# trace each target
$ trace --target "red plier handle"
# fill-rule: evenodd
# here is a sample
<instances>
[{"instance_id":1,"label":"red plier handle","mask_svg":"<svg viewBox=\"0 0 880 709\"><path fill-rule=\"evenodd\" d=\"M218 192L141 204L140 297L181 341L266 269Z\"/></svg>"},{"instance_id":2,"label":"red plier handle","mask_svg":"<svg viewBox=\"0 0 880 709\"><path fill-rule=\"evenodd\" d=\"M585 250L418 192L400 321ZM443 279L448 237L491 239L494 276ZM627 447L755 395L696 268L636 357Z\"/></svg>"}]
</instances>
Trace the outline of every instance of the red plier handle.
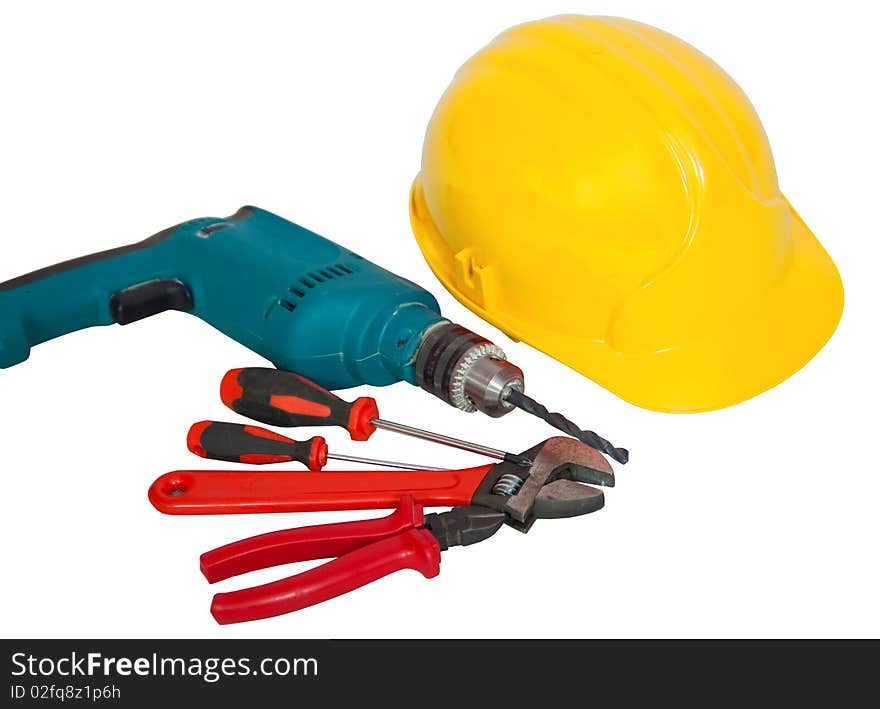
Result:
<instances>
[{"instance_id":1,"label":"red plier handle","mask_svg":"<svg viewBox=\"0 0 880 709\"><path fill-rule=\"evenodd\" d=\"M201 556L201 570L210 583L256 570L293 562L338 557L322 565L288 578L258 586L215 595L211 607L212 614L218 623L225 624L256 620L293 612L336 597L403 569L418 570L428 579L438 575L441 547L433 534L424 528L423 508L410 496L402 496L395 512L384 518L289 529L256 536L209 551Z\"/></svg>"}]
</instances>

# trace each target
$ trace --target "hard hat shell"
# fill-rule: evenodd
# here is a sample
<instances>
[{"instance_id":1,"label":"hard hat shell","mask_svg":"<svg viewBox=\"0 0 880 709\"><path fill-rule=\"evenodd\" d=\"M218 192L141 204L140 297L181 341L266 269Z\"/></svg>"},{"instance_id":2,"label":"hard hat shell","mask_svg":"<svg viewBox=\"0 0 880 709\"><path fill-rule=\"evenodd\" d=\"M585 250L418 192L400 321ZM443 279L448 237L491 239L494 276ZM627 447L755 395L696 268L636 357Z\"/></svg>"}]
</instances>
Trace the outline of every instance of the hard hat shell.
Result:
<instances>
[{"instance_id":1,"label":"hard hat shell","mask_svg":"<svg viewBox=\"0 0 880 709\"><path fill-rule=\"evenodd\" d=\"M660 411L685 412L717 409L747 399L779 383L804 365L832 335L843 308L843 287L834 263L780 192L769 144L753 107L736 83L706 56L676 37L644 24L618 18L562 16L512 27L475 55L458 72L438 104L426 132L421 169L410 194L411 221L419 245L435 274L458 300L515 339L529 343L636 405Z\"/></svg>"}]
</instances>

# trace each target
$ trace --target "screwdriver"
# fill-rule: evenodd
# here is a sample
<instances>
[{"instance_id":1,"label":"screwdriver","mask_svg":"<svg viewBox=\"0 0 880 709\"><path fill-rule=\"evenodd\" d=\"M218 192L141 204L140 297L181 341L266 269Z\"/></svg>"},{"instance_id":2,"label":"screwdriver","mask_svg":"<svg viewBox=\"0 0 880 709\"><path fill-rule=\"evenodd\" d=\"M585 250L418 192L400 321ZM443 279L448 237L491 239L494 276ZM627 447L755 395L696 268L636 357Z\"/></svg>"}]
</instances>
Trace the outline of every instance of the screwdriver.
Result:
<instances>
[{"instance_id":1,"label":"screwdriver","mask_svg":"<svg viewBox=\"0 0 880 709\"><path fill-rule=\"evenodd\" d=\"M190 451L204 458L257 465L293 461L300 462L313 471L320 471L329 459L386 467L414 470L443 471L443 468L338 454L329 454L325 438L317 436L305 441L296 441L261 427L214 421L201 421L191 427L187 437L187 445Z\"/></svg>"},{"instance_id":2,"label":"screwdriver","mask_svg":"<svg viewBox=\"0 0 880 709\"><path fill-rule=\"evenodd\" d=\"M339 426L348 430L352 440L365 441L379 428L475 453L525 467L531 466L531 461L523 456L410 426L380 419L376 400L363 396L352 402L347 402L313 382L294 373L276 369L252 367L229 370L221 382L221 398L224 404L234 411L249 418L279 427L322 426Z\"/></svg>"}]
</instances>

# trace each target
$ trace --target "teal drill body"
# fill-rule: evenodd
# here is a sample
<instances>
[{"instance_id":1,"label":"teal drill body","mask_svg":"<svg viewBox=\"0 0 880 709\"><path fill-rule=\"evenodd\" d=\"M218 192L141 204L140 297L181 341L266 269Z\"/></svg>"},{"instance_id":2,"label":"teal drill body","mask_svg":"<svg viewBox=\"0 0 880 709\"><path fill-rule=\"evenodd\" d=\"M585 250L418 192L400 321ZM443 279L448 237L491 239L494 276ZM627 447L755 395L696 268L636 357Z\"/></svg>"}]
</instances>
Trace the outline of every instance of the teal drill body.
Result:
<instances>
[{"instance_id":1,"label":"teal drill body","mask_svg":"<svg viewBox=\"0 0 880 709\"><path fill-rule=\"evenodd\" d=\"M226 219L202 218L186 222L133 245L70 261L0 284L0 367L9 367L27 359L32 346L67 333L98 325L126 324L169 309L188 311L283 369L298 372L332 390L365 384L385 385L404 380L415 383L414 359L425 333L443 320L435 297L415 284L381 268L336 243L262 209L245 207Z\"/></svg>"}]
</instances>

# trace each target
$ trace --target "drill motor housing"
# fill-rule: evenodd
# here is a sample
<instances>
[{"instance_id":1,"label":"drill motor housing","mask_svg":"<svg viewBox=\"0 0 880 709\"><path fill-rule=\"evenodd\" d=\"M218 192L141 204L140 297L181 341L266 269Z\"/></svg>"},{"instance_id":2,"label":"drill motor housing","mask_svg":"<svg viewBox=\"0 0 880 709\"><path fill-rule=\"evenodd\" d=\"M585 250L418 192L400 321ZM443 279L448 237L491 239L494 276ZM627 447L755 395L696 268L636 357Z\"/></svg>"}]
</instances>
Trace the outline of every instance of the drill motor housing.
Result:
<instances>
[{"instance_id":1,"label":"drill motor housing","mask_svg":"<svg viewBox=\"0 0 880 709\"><path fill-rule=\"evenodd\" d=\"M296 372L331 390L367 384L381 386L404 380L422 387L457 407L500 416L510 408L499 400L484 404L481 396L476 407L464 394L464 381L469 382L468 394L476 397L475 383L466 378L475 361L486 360L475 372L484 380L488 362L494 395L507 386L522 388L522 371L503 360L503 354L488 341L442 318L437 300L423 288L302 227L260 208L245 206L227 218L201 218L179 224L138 243L61 263L0 284L0 367L9 367L27 359L32 346L77 330L114 323L127 324L170 309L190 312L281 368Z\"/></svg>"}]
</instances>

